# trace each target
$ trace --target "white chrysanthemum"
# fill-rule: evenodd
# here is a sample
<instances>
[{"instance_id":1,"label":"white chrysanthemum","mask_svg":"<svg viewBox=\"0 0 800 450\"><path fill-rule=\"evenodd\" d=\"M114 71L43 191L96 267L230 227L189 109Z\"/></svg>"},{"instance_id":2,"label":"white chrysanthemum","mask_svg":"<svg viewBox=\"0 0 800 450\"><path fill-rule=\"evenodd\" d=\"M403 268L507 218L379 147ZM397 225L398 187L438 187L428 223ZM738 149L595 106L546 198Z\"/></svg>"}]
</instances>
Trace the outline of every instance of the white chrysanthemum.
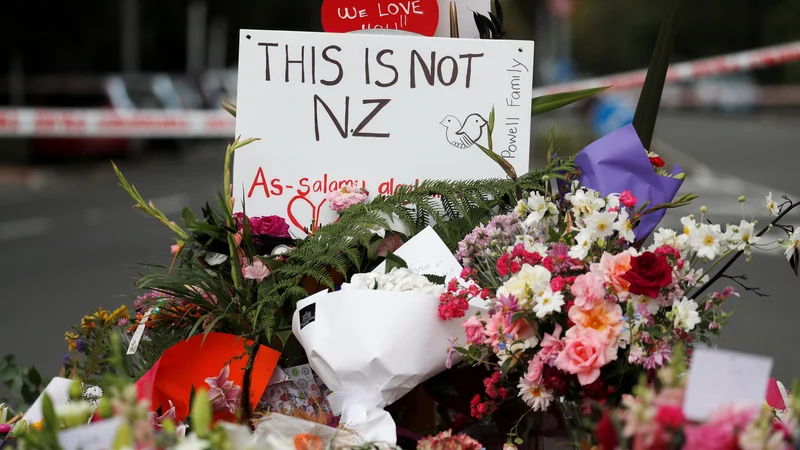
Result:
<instances>
[{"instance_id":1,"label":"white chrysanthemum","mask_svg":"<svg viewBox=\"0 0 800 450\"><path fill-rule=\"evenodd\" d=\"M633 225L630 221L628 212L626 210L622 210L617 221L614 225L614 230L618 232L620 238L630 243L635 242L635 234L633 230Z\"/></svg>"},{"instance_id":2,"label":"white chrysanthemum","mask_svg":"<svg viewBox=\"0 0 800 450\"><path fill-rule=\"evenodd\" d=\"M554 312L559 311L564 304L564 298L562 292L553 292L548 286L541 296L536 297L536 304L533 309L534 312L539 319L543 319L548 315Z\"/></svg>"},{"instance_id":3,"label":"white chrysanthemum","mask_svg":"<svg viewBox=\"0 0 800 450\"><path fill-rule=\"evenodd\" d=\"M534 296L541 295L549 285L552 275L547 269L540 265L534 266L527 264L523 264L519 272L515 274L497 290L497 294L506 296L513 295L517 300L522 308L528 308Z\"/></svg>"},{"instance_id":4,"label":"white chrysanthemum","mask_svg":"<svg viewBox=\"0 0 800 450\"><path fill-rule=\"evenodd\" d=\"M685 331L692 331L701 321L698 311L698 303L685 297L682 300L673 302L672 310L673 324L674 328L679 328Z\"/></svg>"},{"instance_id":5,"label":"white chrysanthemum","mask_svg":"<svg viewBox=\"0 0 800 450\"><path fill-rule=\"evenodd\" d=\"M600 198L598 192L591 190L585 190L581 189L567 196L567 200L572 204L572 208L576 216L588 215L600 210L606 205L604 199Z\"/></svg>"},{"instance_id":6,"label":"white chrysanthemum","mask_svg":"<svg viewBox=\"0 0 800 450\"><path fill-rule=\"evenodd\" d=\"M751 247L759 242L761 238L756 236L754 223L742 220L739 226L734 228L731 239L732 245L737 249L735 250L744 251L748 256L753 252Z\"/></svg>"},{"instance_id":7,"label":"white chrysanthemum","mask_svg":"<svg viewBox=\"0 0 800 450\"><path fill-rule=\"evenodd\" d=\"M590 233L584 230L578 233L575 238L576 242L576 245L572 246L567 254L572 258L582 260L586 258L591 247L593 242Z\"/></svg>"},{"instance_id":8,"label":"white chrysanthemum","mask_svg":"<svg viewBox=\"0 0 800 450\"><path fill-rule=\"evenodd\" d=\"M788 239L783 245L785 249L785 256L787 260L790 260L794 253L797 249L800 244L800 227L795 229Z\"/></svg>"},{"instance_id":9,"label":"white chrysanthemum","mask_svg":"<svg viewBox=\"0 0 800 450\"><path fill-rule=\"evenodd\" d=\"M552 393L539 384L535 384L522 377L518 385L519 391L519 395L530 408L535 411L546 411L554 397Z\"/></svg>"},{"instance_id":10,"label":"white chrysanthemum","mask_svg":"<svg viewBox=\"0 0 800 450\"><path fill-rule=\"evenodd\" d=\"M696 253L698 257L713 260L722 252L722 244L726 237L722 233L718 224L704 224L692 231L690 235L689 244Z\"/></svg>"},{"instance_id":11,"label":"white chrysanthemum","mask_svg":"<svg viewBox=\"0 0 800 450\"><path fill-rule=\"evenodd\" d=\"M777 215L778 211L778 207L776 203L774 201L772 197L772 193L770 191L769 193L766 197L766 207L769 214L771 216Z\"/></svg>"},{"instance_id":12,"label":"white chrysanthemum","mask_svg":"<svg viewBox=\"0 0 800 450\"><path fill-rule=\"evenodd\" d=\"M614 231L614 223L618 215L617 213L604 211L605 212L595 212L586 216L584 220L585 228L591 235L593 239L597 240L609 237Z\"/></svg>"}]
</instances>

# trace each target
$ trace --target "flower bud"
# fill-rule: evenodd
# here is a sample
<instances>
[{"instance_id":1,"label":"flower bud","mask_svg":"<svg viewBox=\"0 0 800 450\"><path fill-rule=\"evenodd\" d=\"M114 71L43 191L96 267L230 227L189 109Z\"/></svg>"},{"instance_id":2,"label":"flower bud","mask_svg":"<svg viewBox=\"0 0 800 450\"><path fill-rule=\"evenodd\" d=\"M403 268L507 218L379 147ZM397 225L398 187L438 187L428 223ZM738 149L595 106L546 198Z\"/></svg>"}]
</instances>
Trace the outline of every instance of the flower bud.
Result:
<instances>
[{"instance_id":1,"label":"flower bud","mask_svg":"<svg viewBox=\"0 0 800 450\"><path fill-rule=\"evenodd\" d=\"M81 382L75 379L70 386L68 391L70 400L75 401L82 399L83 392Z\"/></svg>"},{"instance_id":2,"label":"flower bud","mask_svg":"<svg viewBox=\"0 0 800 450\"><path fill-rule=\"evenodd\" d=\"M720 327L719 323L715 322L711 322L708 327L710 331L717 331L721 328Z\"/></svg>"},{"instance_id":3,"label":"flower bud","mask_svg":"<svg viewBox=\"0 0 800 450\"><path fill-rule=\"evenodd\" d=\"M507 443L503 445L503 450L517 450L517 446L512 443Z\"/></svg>"},{"instance_id":4,"label":"flower bud","mask_svg":"<svg viewBox=\"0 0 800 450\"><path fill-rule=\"evenodd\" d=\"M97 411L102 419L107 419L112 418L114 414L113 407L111 401L108 397L104 397L100 399Z\"/></svg>"},{"instance_id":5,"label":"flower bud","mask_svg":"<svg viewBox=\"0 0 800 450\"><path fill-rule=\"evenodd\" d=\"M739 203L743 203L746 202L746 198L743 194L742 196L739 196L738 201Z\"/></svg>"},{"instance_id":6,"label":"flower bud","mask_svg":"<svg viewBox=\"0 0 800 450\"><path fill-rule=\"evenodd\" d=\"M700 212L704 214L707 213L707 207L704 205L700 207Z\"/></svg>"},{"instance_id":7,"label":"flower bud","mask_svg":"<svg viewBox=\"0 0 800 450\"><path fill-rule=\"evenodd\" d=\"M685 179L686 175L685 173L682 173L675 175L673 178L682 180Z\"/></svg>"},{"instance_id":8,"label":"flower bud","mask_svg":"<svg viewBox=\"0 0 800 450\"><path fill-rule=\"evenodd\" d=\"M161 424L162 429L168 434L173 434L176 430L176 426L173 420L168 418L162 421Z\"/></svg>"},{"instance_id":9,"label":"flower bud","mask_svg":"<svg viewBox=\"0 0 800 450\"><path fill-rule=\"evenodd\" d=\"M22 419L15 424L11 432L11 437L19 439L24 436L27 432L28 425L26 420Z\"/></svg>"},{"instance_id":10,"label":"flower bud","mask_svg":"<svg viewBox=\"0 0 800 450\"><path fill-rule=\"evenodd\" d=\"M542 177L542 181L544 182L548 182L550 179L549 175L545 175Z\"/></svg>"},{"instance_id":11,"label":"flower bud","mask_svg":"<svg viewBox=\"0 0 800 450\"><path fill-rule=\"evenodd\" d=\"M199 438L204 438L208 436L212 417L212 411L210 402L208 398L207 392L204 388L200 390L196 391L193 401L193 407L191 414L192 428Z\"/></svg>"},{"instance_id":12,"label":"flower bud","mask_svg":"<svg viewBox=\"0 0 800 450\"><path fill-rule=\"evenodd\" d=\"M8 409L5 403L1 403L3 404L0 404L0 424L2 424L6 422L8 413Z\"/></svg>"}]
</instances>

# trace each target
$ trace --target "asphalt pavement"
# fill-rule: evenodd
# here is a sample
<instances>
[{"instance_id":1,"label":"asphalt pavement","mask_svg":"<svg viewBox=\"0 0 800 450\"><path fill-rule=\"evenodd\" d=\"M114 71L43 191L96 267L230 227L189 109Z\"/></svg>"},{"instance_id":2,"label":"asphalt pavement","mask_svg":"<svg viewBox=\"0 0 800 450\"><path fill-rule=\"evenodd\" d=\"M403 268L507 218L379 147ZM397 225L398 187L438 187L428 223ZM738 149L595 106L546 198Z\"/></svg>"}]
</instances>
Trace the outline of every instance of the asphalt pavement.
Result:
<instances>
[{"instance_id":1,"label":"asphalt pavement","mask_svg":"<svg viewBox=\"0 0 800 450\"><path fill-rule=\"evenodd\" d=\"M132 285L139 272L138 263L170 263L171 234L164 226L131 207L132 201L118 185L109 163L49 170L45 179L26 189L0 188L0 298L4 310L0 317L0 356L12 352L22 362L35 365L48 377L56 374L66 347L62 334L97 306L114 308L124 303L131 305ZM707 205L710 219L723 223L741 220L738 195L748 196L747 210L758 209L770 189L774 196L800 194L795 171L800 159L795 150L800 138L797 116L760 115L752 116L729 116L669 113L659 117L657 149L670 162L677 162L689 173L683 189L702 195L692 209ZM758 252L751 263L738 262L730 274L748 273L750 282L772 296L764 299L745 292L727 306L736 311L725 330L720 346L775 357L774 375L788 383L800 374L800 359L794 353L794 343L800 340L800 297L797 293L800 283L778 251L770 255ZM145 198L149 198L166 213L177 218L184 203L196 211L221 188L224 147L204 145L178 158L158 156L140 162L118 161L120 168ZM675 226L679 217L689 211L676 211L667 216L664 226ZM800 213L790 218L800 225Z\"/></svg>"}]
</instances>

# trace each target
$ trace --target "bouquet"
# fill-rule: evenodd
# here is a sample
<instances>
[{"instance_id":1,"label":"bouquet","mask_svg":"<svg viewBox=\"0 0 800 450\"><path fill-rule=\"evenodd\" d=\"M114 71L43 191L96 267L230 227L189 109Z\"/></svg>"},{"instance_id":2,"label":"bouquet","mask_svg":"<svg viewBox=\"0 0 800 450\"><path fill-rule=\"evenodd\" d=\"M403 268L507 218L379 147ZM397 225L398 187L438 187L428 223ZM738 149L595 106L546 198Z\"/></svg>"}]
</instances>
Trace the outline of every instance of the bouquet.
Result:
<instances>
[{"instance_id":1,"label":"bouquet","mask_svg":"<svg viewBox=\"0 0 800 450\"><path fill-rule=\"evenodd\" d=\"M519 202L513 212L495 217L487 225L476 228L460 244L456 255L464 267L460 277L452 279L440 300L438 316L442 321L461 320L468 345L454 349L465 357L464 363L492 367L494 371L484 382L484 395L478 394L472 399L471 416L487 419L506 400L519 398L533 411L546 411L554 404L584 406L590 401L617 403L622 394L629 393L642 376L650 376L670 361L676 344L689 349L697 342L704 342L718 333L729 317L721 308L727 298L738 295L731 286L715 293L705 293L708 287L723 276L725 267L710 278L708 272L730 256L750 255L753 247L762 245L761 236L774 225L770 225L756 235L754 222L743 220L737 225L722 227L691 215L682 218L683 232L660 228L655 234L651 246L636 250L634 228L649 211L687 205L694 196L687 196L646 209L630 191L604 196L575 182L563 197L533 192ZM485 313L468 316L466 308L470 299L488 290L493 306ZM783 242L788 256L796 244ZM797 204L792 204L780 214L779 218Z\"/></svg>"},{"instance_id":2,"label":"bouquet","mask_svg":"<svg viewBox=\"0 0 800 450\"><path fill-rule=\"evenodd\" d=\"M424 276L409 268L398 255L389 254L383 273L375 272L355 275L336 292L322 292L299 302L293 321L293 331L306 351L310 365L332 393L328 398L335 414L341 414L340 424L354 430L366 440L395 444L397 435L394 421L384 407L395 402L418 385L446 368L445 356L448 352L448 337L463 334L458 324L441 322L435 317L439 296L444 292L443 277L435 275ZM417 240L436 235L430 230L409 241L401 250L409 250L422 243L432 254L434 249ZM454 259L440 240L446 256ZM419 266L420 261L414 260L410 265Z\"/></svg>"}]
</instances>

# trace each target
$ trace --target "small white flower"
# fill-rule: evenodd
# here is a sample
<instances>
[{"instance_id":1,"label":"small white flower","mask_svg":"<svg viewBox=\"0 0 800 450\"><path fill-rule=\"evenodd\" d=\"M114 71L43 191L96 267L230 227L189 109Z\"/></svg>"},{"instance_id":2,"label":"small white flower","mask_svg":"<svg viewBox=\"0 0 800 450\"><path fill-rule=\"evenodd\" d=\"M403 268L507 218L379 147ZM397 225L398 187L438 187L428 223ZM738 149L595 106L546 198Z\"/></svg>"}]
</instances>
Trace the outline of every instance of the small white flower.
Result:
<instances>
[{"instance_id":1,"label":"small white flower","mask_svg":"<svg viewBox=\"0 0 800 450\"><path fill-rule=\"evenodd\" d=\"M787 260L790 260L794 253L797 249L800 244L800 227L795 229L788 239L783 245L785 248L785 256Z\"/></svg>"},{"instance_id":2,"label":"small white flower","mask_svg":"<svg viewBox=\"0 0 800 450\"><path fill-rule=\"evenodd\" d=\"M704 224L691 232L689 243L696 253L698 257L713 260L722 252L722 243L725 237L722 233L718 224L711 225L709 224Z\"/></svg>"},{"instance_id":3,"label":"small white flower","mask_svg":"<svg viewBox=\"0 0 800 450\"><path fill-rule=\"evenodd\" d=\"M701 321L700 317L697 311L698 303L685 297L682 300L673 302L672 310L671 313L673 317L673 326L684 330L685 331L692 331Z\"/></svg>"},{"instance_id":4,"label":"small white flower","mask_svg":"<svg viewBox=\"0 0 800 450\"><path fill-rule=\"evenodd\" d=\"M537 192L532 192L529 197L527 203L530 213L524 222L527 227L531 227L537 224L548 212L547 199Z\"/></svg>"},{"instance_id":5,"label":"small white flower","mask_svg":"<svg viewBox=\"0 0 800 450\"><path fill-rule=\"evenodd\" d=\"M210 266L216 266L220 265L228 260L228 256L223 254L212 252L205 252L204 259L206 263Z\"/></svg>"},{"instance_id":6,"label":"small white flower","mask_svg":"<svg viewBox=\"0 0 800 450\"><path fill-rule=\"evenodd\" d=\"M734 232L731 238L732 243L736 250L743 251L748 255L750 255L752 251L751 246L757 244L761 238L756 236L755 230L755 226L753 223L742 220L739 226L734 228Z\"/></svg>"},{"instance_id":7,"label":"small white flower","mask_svg":"<svg viewBox=\"0 0 800 450\"><path fill-rule=\"evenodd\" d=\"M666 245L676 248L680 248L676 231L672 229L659 228L654 234L654 247L657 248Z\"/></svg>"},{"instance_id":8,"label":"small white flower","mask_svg":"<svg viewBox=\"0 0 800 450\"><path fill-rule=\"evenodd\" d=\"M571 258L582 260L586 258L591 247L593 242L590 233L584 230L578 233L575 238L576 242L576 245L572 246L568 253Z\"/></svg>"},{"instance_id":9,"label":"small white flower","mask_svg":"<svg viewBox=\"0 0 800 450\"><path fill-rule=\"evenodd\" d=\"M639 306L644 306L649 314L656 314L660 308L660 303L655 299L642 295L633 295L631 299L634 305Z\"/></svg>"},{"instance_id":10,"label":"small white flower","mask_svg":"<svg viewBox=\"0 0 800 450\"><path fill-rule=\"evenodd\" d=\"M691 235L697 227L697 223L694 219L687 216L688 217L684 217L680 220L683 227L683 234L687 236L691 236Z\"/></svg>"},{"instance_id":11,"label":"small white flower","mask_svg":"<svg viewBox=\"0 0 800 450\"><path fill-rule=\"evenodd\" d=\"M614 222L619 214L612 212L595 212L586 216L584 220L585 221L586 229L591 235L593 239L597 240L609 237L614 231Z\"/></svg>"},{"instance_id":12,"label":"small white flower","mask_svg":"<svg viewBox=\"0 0 800 450\"><path fill-rule=\"evenodd\" d=\"M635 234L633 230L633 226L629 219L629 215L626 210L622 210L619 215L619 219L614 225L614 230L619 233L619 237L625 240L630 243L635 242Z\"/></svg>"},{"instance_id":13,"label":"small white flower","mask_svg":"<svg viewBox=\"0 0 800 450\"><path fill-rule=\"evenodd\" d=\"M518 385L519 395L527 405L535 411L545 411L549 406L554 397L552 393L539 384L535 384L522 377Z\"/></svg>"},{"instance_id":14,"label":"small white flower","mask_svg":"<svg viewBox=\"0 0 800 450\"><path fill-rule=\"evenodd\" d=\"M619 194L612 194L606 197L606 210L613 209L619 209L620 205Z\"/></svg>"},{"instance_id":15,"label":"small white flower","mask_svg":"<svg viewBox=\"0 0 800 450\"><path fill-rule=\"evenodd\" d=\"M520 217L525 217L526 215L530 210L528 206L527 201L523 199L519 200L514 210L515 214Z\"/></svg>"},{"instance_id":16,"label":"small white flower","mask_svg":"<svg viewBox=\"0 0 800 450\"><path fill-rule=\"evenodd\" d=\"M773 216L777 214L778 210L778 208L776 204L773 200L771 191L766 197L766 207L768 212L770 216Z\"/></svg>"},{"instance_id":17,"label":"small white flower","mask_svg":"<svg viewBox=\"0 0 800 450\"><path fill-rule=\"evenodd\" d=\"M602 209L605 205L604 199L600 198L597 191L580 189L573 194L568 194L566 198L572 204L572 208L576 216L587 215L591 214Z\"/></svg>"},{"instance_id":18,"label":"small white flower","mask_svg":"<svg viewBox=\"0 0 800 450\"><path fill-rule=\"evenodd\" d=\"M542 295L536 298L536 304L533 309L539 319L544 319L547 315L560 310L564 303L564 298L562 292L553 292L548 286Z\"/></svg>"}]
</instances>

